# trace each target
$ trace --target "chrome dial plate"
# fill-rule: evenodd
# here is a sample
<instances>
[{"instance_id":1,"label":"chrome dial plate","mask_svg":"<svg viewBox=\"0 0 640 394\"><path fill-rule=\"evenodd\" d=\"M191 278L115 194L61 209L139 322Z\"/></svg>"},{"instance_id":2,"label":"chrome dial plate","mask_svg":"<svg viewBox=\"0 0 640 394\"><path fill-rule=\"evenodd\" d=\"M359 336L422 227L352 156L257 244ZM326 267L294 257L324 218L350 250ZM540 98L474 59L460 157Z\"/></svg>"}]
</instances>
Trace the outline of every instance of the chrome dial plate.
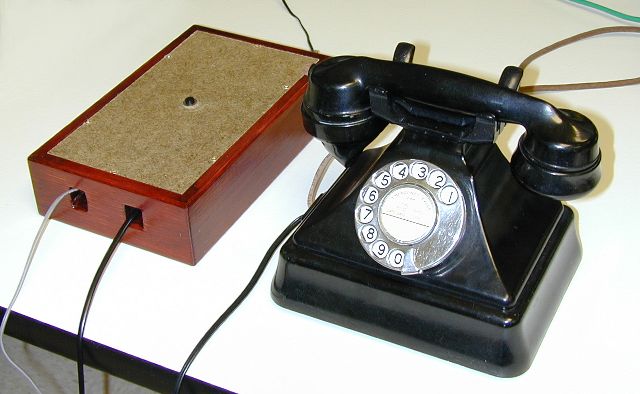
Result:
<instances>
[{"instance_id":1,"label":"chrome dial plate","mask_svg":"<svg viewBox=\"0 0 640 394\"><path fill-rule=\"evenodd\" d=\"M451 252L461 237L465 220L465 207L460 188L444 170L431 163L419 160L407 159L388 164L374 172L361 189L354 213L356 231L363 249L379 264L407 275L416 274L439 265Z\"/></svg>"}]
</instances>

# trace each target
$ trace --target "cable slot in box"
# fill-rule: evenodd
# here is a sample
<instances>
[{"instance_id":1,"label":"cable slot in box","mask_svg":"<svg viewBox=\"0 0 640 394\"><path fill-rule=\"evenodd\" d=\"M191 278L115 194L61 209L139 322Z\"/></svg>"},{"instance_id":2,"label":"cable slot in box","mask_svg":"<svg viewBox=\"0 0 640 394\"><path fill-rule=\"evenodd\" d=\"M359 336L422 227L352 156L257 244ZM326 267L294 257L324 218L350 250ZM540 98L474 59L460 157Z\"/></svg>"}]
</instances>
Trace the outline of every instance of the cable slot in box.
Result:
<instances>
[{"instance_id":1,"label":"cable slot in box","mask_svg":"<svg viewBox=\"0 0 640 394\"><path fill-rule=\"evenodd\" d=\"M86 195L83 191L79 190L74 190L76 191L71 192L69 196L70 196L71 206L73 209L78 210L84 212L88 212L88 204L87 200Z\"/></svg>"}]
</instances>

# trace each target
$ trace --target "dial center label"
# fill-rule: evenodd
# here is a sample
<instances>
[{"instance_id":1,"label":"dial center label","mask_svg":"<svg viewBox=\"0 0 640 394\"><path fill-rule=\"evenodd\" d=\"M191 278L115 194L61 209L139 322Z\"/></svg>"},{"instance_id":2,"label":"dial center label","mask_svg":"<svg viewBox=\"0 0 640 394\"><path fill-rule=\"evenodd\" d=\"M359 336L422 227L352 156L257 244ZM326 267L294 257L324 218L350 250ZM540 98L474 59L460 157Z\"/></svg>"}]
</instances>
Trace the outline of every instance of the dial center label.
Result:
<instances>
[{"instance_id":1,"label":"dial center label","mask_svg":"<svg viewBox=\"0 0 640 394\"><path fill-rule=\"evenodd\" d=\"M402 244L409 244L417 242L427 236L434 227L437 217L437 212L434 200L428 193L416 187L410 186L403 186L389 192L381 203L380 208L380 226L387 236Z\"/></svg>"}]
</instances>

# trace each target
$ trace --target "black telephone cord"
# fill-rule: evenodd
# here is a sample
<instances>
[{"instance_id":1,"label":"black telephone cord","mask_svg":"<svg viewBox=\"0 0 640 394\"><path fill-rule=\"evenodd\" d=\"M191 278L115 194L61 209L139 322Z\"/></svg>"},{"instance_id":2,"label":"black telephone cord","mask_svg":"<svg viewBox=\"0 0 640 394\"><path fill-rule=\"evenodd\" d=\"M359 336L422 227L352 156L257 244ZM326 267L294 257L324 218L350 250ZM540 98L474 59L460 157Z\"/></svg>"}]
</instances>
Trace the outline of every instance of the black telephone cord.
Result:
<instances>
[{"instance_id":1,"label":"black telephone cord","mask_svg":"<svg viewBox=\"0 0 640 394\"><path fill-rule=\"evenodd\" d=\"M309 47L310 51L314 52L316 51L313 45L312 44L310 36L304 25L301 20L291 9L286 1L287 0L282 0L282 2L284 6L290 15L297 20L299 24L305 35L308 47Z\"/></svg>"},{"instance_id":2,"label":"black telephone cord","mask_svg":"<svg viewBox=\"0 0 640 394\"><path fill-rule=\"evenodd\" d=\"M179 394L183 381L189 368L199 353L211 337L216 331L245 299L256 285L261 276L276 250L284 240L302 221L306 216L308 212L294 219L276 239L267 251L264 257L258 266L253 276L245 288L235 300L213 324L196 345L187 359L178 375L173 393Z\"/></svg>"},{"instance_id":3,"label":"black telephone cord","mask_svg":"<svg viewBox=\"0 0 640 394\"><path fill-rule=\"evenodd\" d=\"M140 215L140 211L134 210L126 219L115 236L112 242L104 256L102 261L94 277L86 297L79 325L77 337L77 363L78 385L78 393L85 394L84 377L84 351L83 347L85 327L92 302L98 286L103 274L115 251L122 240L128 229L131 225Z\"/></svg>"}]
</instances>

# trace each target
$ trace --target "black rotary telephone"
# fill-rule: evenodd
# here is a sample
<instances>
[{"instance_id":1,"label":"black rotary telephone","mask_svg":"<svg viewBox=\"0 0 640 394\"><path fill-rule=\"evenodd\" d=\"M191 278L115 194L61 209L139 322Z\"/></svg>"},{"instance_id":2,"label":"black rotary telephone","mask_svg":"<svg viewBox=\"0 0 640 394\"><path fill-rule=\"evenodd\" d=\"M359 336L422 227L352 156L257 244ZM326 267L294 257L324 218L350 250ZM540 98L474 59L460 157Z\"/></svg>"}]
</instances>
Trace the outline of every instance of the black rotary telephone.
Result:
<instances>
[{"instance_id":1,"label":"black rotary telephone","mask_svg":"<svg viewBox=\"0 0 640 394\"><path fill-rule=\"evenodd\" d=\"M393 61L347 56L330 58L312 67L302 106L304 125L347 168L333 186L318 199L301 225L282 247L272 290L274 301L283 306L498 376L515 376L527 370L580 260L581 253L572 210L560 202L584 195L595 187L600 178L598 136L595 126L584 115L517 92L523 70L507 66L497 84L458 73L411 63L414 47L404 43L397 46ZM518 123L526 129L509 163L494 143L504 123ZM393 143L381 148L364 150L389 122L403 127Z\"/></svg>"}]
</instances>

